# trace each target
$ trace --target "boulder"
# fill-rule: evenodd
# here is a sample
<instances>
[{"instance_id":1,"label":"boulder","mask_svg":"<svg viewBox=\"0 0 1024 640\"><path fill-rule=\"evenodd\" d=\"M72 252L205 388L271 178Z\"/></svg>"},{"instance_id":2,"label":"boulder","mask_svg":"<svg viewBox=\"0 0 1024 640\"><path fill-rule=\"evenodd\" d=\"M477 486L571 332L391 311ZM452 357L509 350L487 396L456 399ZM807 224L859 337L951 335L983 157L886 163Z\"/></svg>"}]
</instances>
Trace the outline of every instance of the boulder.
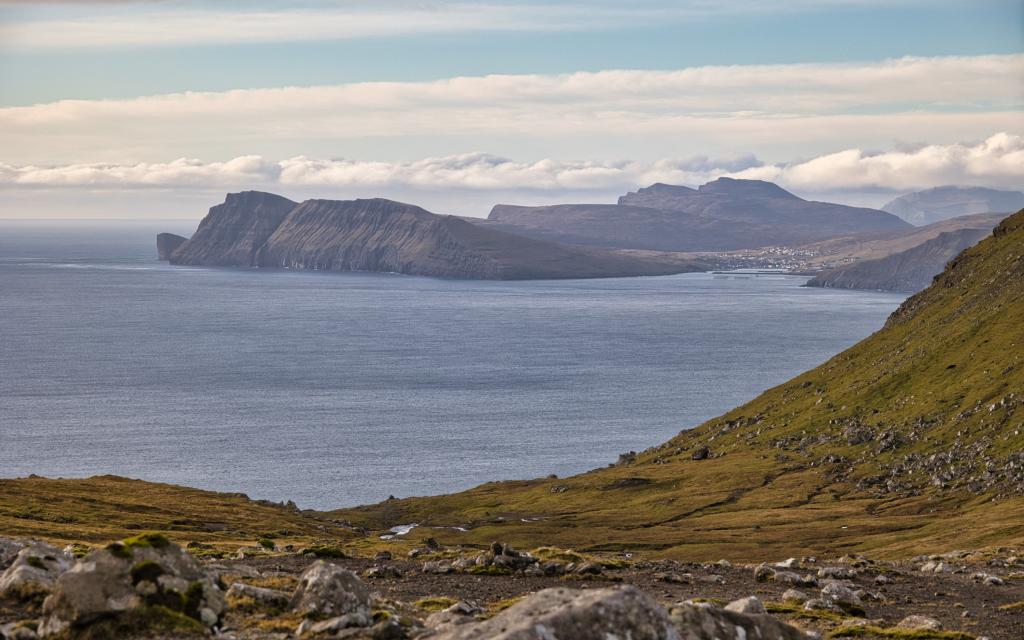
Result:
<instances>
[{"instance_id":1,"label":"boulder","mask_svg":"<svg viewBox=\"0 0 1024 640\"><path fill-rule=\"evenodd\" d=\"M299 626L296 632L296 636L319 636L336 635L343 630L370 626L372 620L368 614L363 612L354 612L320 621L316 621L309 619L303 621Z\"/></svg>"},{"instance_id":2,"label":"boulder","mask_svg":"<svg viewBox=\"0 0 1024 640\"><path fill-rule=\"evenodd\" d=\"M50 593L60 574L69 569L74 559L57 548L43 542L34 542L20 548L13 560L0 577L0 597L21 600L26 600Z\"/></svg>"},{"instance_id":3,"label":"boulder","mask_svg":"<svg viewBox=\"0 0 1024 640\"><path fill-rule=\"evenodd\" d=\"M20 550L25 547L28 543L18 540L0 537L0 571L6 570L14 561Z\"/></svg>"},{"instance_id":4,"label":"boulder","mask_svg":"<svg viewBox=\"0 0 1024 640\"><path fill-rule=\"evenodd\" d=\"M808 601L811 598L803 592L795 589L787 589L782 595L782 602L792 602L802 604Z\"/></svg>"},{"instance_id":5,"label":"boulder","mask_svg":"<svg viewBox=\"0 0 1024 640\"><path fill-rule=\"evenodd\" d=\"M828 581L821 590L821 598L832 603L848 613L863 613L863 602L856 592L841 582L837 581Z\"/></svg>"},{"instance_id":6,"label":"boulder","mask_svg":"<svg viewBox=\"0 0 1024 640\"><path fill-rule=\"evenodd\" d=\"M767 611L760 599L755 596L748 596L748 597L736 600L731 602L724 607L725 610L744 614L767 614Z\"/></svg>"},{"instance_id":7,"label":"boulder","mask_svg":"<svg viewBox=\"0 0 1024 640\"><path fill-rule=\"evenodd\" d=\"M38 637L33 625L23 621L24 622L17 622L0 625L0 637L4 640L36 640Z\"/></svg>"},{"instance_id":8,"label":"boulder","mask_svg":"<svg viewBox=\"0 0 1024 640\"><path fill-rule=\"evenodd\" d=\"M241 583L233 583L227 591L227 597L230 599L250 599L261 606L273 608L286 608L290 602L290 595L276 590L258 587Z\"/></svg>"},{"instance_id":9,"label":"boulder","mask_svg":"<svg viewBox=\"0 0 1024 640\"><path fill-rule=\"evenodd\" d=\"M39 632L41 636L60 634L71 628L81 628L97 620L144 608L150 605L158 605L197 620L207 627L216 626L225 607L224 595L214 580L195 559L179 547L158 534L144 534L90 553L59 577L51 595L45 600Z\"/></svg>"},{"instance_id":10,"label":"boulder","mask_svg":"<svg viewBox=\"0 0 1024 640\"><path fill-rule=\"evenodd\" d=\"M369 591L361 580L352 572L319 559L311 565L302 576L291 600L291 607L298 612L310 616L336 618L350 614L362 614L365 618L369 618L371 601Z\"/></svg>"},{"instance_id":11,"label":"boulder","mask_svg":"<svg viewBox=\"0 0 1024 640\"><path fill-rule=\"evenodd\" d=\"M431 637L437 640L549 640L554 638L580 640L606 640L613 637L635 640L679 640L680 636L674 629L664 608L648 596L631 586L614 588L583 590L563 588L551 588L532 594L488 620L457 625Z\"/></svg>"},{"instance_id":12,"label":"boulder","mask_svg":"<svg viewBox=\"0 0 1024 640\"><path fill-rule=\"evenodd\" d=\"M669 618L675 624L680 640L739 640L750 639L793 640L810 640L811 637L795 627L784 623L768 614L748 614L716 607L710 604L685 602L673 607Z\"/></svg>"},{"instance_id":13,"label":"boulder","mask_svg":"<svg viewBox=\"0 0 1024 640\"><path fill-rule=\"evenodd\" d=\"M899 629L916 630L941 630L941 624L936 620L932 618L920 615L911 615L902 619L895 627Z\"/></svg>"}]
</instances>

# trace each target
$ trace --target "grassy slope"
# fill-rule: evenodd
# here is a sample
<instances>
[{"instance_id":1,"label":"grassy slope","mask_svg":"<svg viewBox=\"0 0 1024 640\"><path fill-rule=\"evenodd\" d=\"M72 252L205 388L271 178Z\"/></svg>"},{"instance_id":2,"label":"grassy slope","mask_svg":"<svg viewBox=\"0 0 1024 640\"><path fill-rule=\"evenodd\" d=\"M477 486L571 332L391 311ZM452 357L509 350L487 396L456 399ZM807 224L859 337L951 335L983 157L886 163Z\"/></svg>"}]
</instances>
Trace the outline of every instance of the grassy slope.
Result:
<instances>
[{"instance_id":1,"label":"grassy slope","mask_svg":"<svg viewBox=\"0 0 1024 640\"><path fill-rule=\"evenodd\" d=\"M300 544L325 539L336 540L352 536L346 531L281 506L252 501L239 494L226 494L109 476L100 476L87 479L50 479L33 476L29 478L0 480L0 535L65 542L102 543L135 535L140 531L161 531L180 542L196 541L226 546L253 545L258 537L271 536L283 542Z\"/></svg>"},{"instance_id":2,"label":"grassy slope","mask_svg":"<svg viewBox=\"0 0 1024 640\"><path fill-rule=\"evenodd\" d=\"M450 543L481 543L498 538L525 546L556 544L594 550L624 549L683 558L745 558L868 550L881 555L911 555L927 550L1024 543L1024 498L1001 485L979 494L963 490L986 456L1001 466L1009 454L1024 450L1024 413L1014 414L1014 400L991 411L987 408L1016 390L1018 404L1024 387L1024 211L1006 220L993 235L960 256L935 284L907 301L880 331L817 368L767 392L747 404L639 455L635 461L569 478L486 484L459 494L402 500L334 513L364 526L383 528L399 522L471 526L470 532L416 529ZM916 467L899 478L905 486L892 492L858 486L859 480L880 474L909 455L925 457L952 450L970 465L941 492L931 485L931 473ZM879 445L886 429L903 440L893 451ZM869 442L850 444L850 427L873 434ZM649 483L614 489L615 481L639 477ZM692 461L692 453L706 445L717 457ZM827 460L828 455L845 457L838 463Z\"/></svg>"},{"instance_id":3,"label":"grassy slope","mask_svg":"<svg viewBox=\"0 0 1024 640\"><path fill-rule=\"evenodd\" d=\"M858 480L875 475L910 454L957 451L976 465L987 455L997 464L1024 448L1024 413L1017 412L1024 387L1024 215L1023 211L1003 222L995 236L966 251L931 287L908 300L881 331L820 366L726 414L623 463L570 478L491 483L458 494L400 500L313 516L227 494L107 477L77 480L20 479L0 481L0 534L65 541L104 542L144 530L166 531L177 540L250 545L258 536L273 535L283 542L330 540L368 548L380 543L374 534L356 540L352 532L327 520L340 518L373 531L401 523L471 526L469 532L421 527L409 534L408 544L430 535L445 543L484 544L496 539L527 547L551 544L593 551L629 549L640 553L689 559L761 559L806 553L829 554L868 550L877 555L906 556L933 550L1024 544L1024 497L997 487L980 495L961 489L972 469L941 492L930 486L928 473L916 471L900 477L908 485L894 492L858 487ZM902 434L903 445L879 453L879 443L883 431ZM874 434L869 441L852 445L844 433L851 425ZM705 445L713 451L710 459L692 460L692 453ZM1016 390L1018 397L993 411L987 408Z\"/></svg>"}]
</instances>

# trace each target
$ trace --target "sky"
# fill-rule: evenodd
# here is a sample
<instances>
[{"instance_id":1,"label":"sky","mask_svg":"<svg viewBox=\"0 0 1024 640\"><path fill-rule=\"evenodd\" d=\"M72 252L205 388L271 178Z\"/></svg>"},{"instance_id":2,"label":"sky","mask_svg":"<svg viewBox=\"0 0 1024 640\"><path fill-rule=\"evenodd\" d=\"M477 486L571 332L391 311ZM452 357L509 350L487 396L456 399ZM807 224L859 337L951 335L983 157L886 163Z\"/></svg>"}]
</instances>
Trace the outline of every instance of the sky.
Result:
<instances>
[{"instance_id":1,"label":"sky","mask_svg":"<svg viewBox=\"0 0 1024 640\"><path fill-rule=\"evenodd\" d=\"M1024 3L1019 0L749 0L478 2L371 0L307 0L295 2L148 0L0 1L0 218L199 218L228 192L256 188L301 198L391 197L443 213L485 216L494 203L614 202L618 195L655 182L696 185L724 175L773 181L802 196L876 207L904 192L948 184L1024 189Z\"/></svg>"}]
</instances>

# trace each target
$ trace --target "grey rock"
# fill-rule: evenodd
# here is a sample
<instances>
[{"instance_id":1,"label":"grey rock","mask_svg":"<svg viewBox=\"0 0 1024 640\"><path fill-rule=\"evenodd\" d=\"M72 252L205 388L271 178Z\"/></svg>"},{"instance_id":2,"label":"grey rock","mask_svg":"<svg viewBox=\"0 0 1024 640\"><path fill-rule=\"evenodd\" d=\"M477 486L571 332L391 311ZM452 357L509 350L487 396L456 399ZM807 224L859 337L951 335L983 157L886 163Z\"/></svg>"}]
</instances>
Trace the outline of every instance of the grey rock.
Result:
<instances>
[{"instance_id":1,"label":"grey rock","mask_svg":"<svg viewBox=\"0 0 1024 640\"><path fill-rule=\"evenodd\" d=\"M150 604L165 604L170 601L182 603L182 612L209 626L216 624L225 608L225 597L211 575L191 556L178 546L157 536L140 544L126 545L119 543L91 552L58 578L51 595L44 601L39 632L43 637L62 633L72 626L81 627L99 619L115 615Z\"/></svg>"},{"instance_id":2,"label":"grey rock","mask_svg":"<svg viewBox=\"0 0 1024 640\"><path fill-rule=\"evenodd\" d=\"M605 589L577 590L562 588L547 589L528 596L489 620L459 625L431 637L441 640L549 640L555 639L592 640L607 640L611 638L629 638L633 640L679 640L680 636L673 627L665 610L656 602L632 586Z\"/></svg>"},{"instance_id":3,"label":"grey rock","mask_svg":"<svg viewBox=\"0 0 1024 640\"><path fill-rule=\"evenodd\" d=\"M372 621L368 613L360 612L353 612L316 622L309 620L303 621L296 630L296 636L313 636L335 634L345 629L369 627Z\"/></svg>"},{"instance_id":4,"label":"grey rock","mask_svg":"<svg viewBox=\"0 0 1024 640\"><path fill-rule=\"evenodd\" d=\"M940 630L942 626L940 622L932 618L920 615L909 615L898 622L895 628L913 630Z\"/></svg>"},{"instance_id":5,"label":"grey rock","mask_svg":"<svg viewBox=\"0 0 1024 640\"><path fill-rule=\"evenodd\" d=\"M227 591L227 598L248 598L263 606L282 608L287 607L290 601L290 597L288 594L272 589L257 587L241 583L233 583Z\"/></svg>"},{"instance_id":6,"label":"grey rock","mask_svg":"<svg viewBox=\"0 0 1024 640\"><path fill-rule=\"evenodd\" d=\"M371 603L369 591L359 578L352 572L322 560L317 560L302 575L291 600L292 608L301 613L333 617L337 618L349 614L362 614L369 617Z\"/></svg>"},{"instance_id":7,"label":"grey rock","mask_svg":"<svg viewBox=\"0 0 1024 640\"><path fill-rule=\"evenodd\" d=\"M6 570L14 561L19 551L29 544L27 542L18 540L0 537L0 571Z\"/></svg>"},{"instance_id":8,"label":"grey rock","mask_svg":"<svg viewBox=\"0 0 1024 640\"><path fill-rule=\"evenodd\" d=\"M782 595L782 600L785 602L793 602L802 604L807 602L810 598L806 593L795 589L787 589Z\"/></svg>"},{"instance_id":9,"label":"grey rock","mask_svg":"<svg viewBox=\"0 0 1024 640\"><path fill-rule=\"evenodd\" d=\"M33 542L19 550L13 561L0 577L0 597L25 600L44 595L50 592L61 573L69 569L74 559L52 545L40 542Z\"/></svg>"},{"instance_id":10,"label":"grey rock","mask_svg":"<svg viewBox=\"0 0 1024 640\"><path fill-rule=\"evenodd\" d=\"M455 570L450 562L442 560L437 560L435 561L431 561L425 562L422 566L422 572L426 574L446 574L454 572Z\"/></svg>"},{"instance_id":11,"label":"grey rock","mask_svg":"<svg viewBox=\"0 0 1024 640\"><path fill-rule=\"evenodd\" d=\"M837 566L827 566L819 569L816 575L820 578L843 580L850 580L856 577L857 573L855 570Z\"/></svg>"},{"instance_id":12,"label":"grey rock","mask_svg":"<svg viewBox=\"0 0 1024 640\"><path fill-rule=\"evenodd\" d=\"M821 590L821 598L834 604L845 611L853 610L863 606L863 602L854 590L838 581L828 581Z\"/></svg>"},{"instance_id":13,"label":"grey rock","mask_svg":"<svg viewBox=\"0 0 1024 640\"><path fill-rule=\"evenodd\" d=\"M675 625L681 640L750 640L754 639L789 640L810 640L808 636L798 629L782 622L767 614L748 614L722 609L706 603L681 603L671 609L670 618Z\"/></svg>"},{"instance_id":14,"label":"grey rock","mask_svg":"<svg viewBox=\"0 0 1024 640\"><path fill-rule=\"evenodd\" d=\"M748 596L748 597L732 601L724 607L725 610L745 614L768 614L761 600L755 596Z\"/></svg>"},{"instance_id":15,"label":"grey rock","mask_svg":"<svg viewBox=\"0 0 1024 640\"><path fill-rule=\"evenodd\" d=\"M0 637L4 640L36 640L38 637L37 633L29 626L23 622L15 622L2 625L0 625Z\"/></svg>"}]
</instances>

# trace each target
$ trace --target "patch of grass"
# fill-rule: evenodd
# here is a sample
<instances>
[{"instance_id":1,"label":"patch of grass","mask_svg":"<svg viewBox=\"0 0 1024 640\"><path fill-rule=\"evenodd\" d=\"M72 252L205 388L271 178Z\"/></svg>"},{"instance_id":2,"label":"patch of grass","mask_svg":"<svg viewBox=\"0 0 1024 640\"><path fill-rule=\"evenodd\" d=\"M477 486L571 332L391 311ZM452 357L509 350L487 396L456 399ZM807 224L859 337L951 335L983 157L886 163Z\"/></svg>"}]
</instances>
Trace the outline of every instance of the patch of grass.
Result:
<instances>
[{"instance_id":1,"label":"patch of grass","mask_svg":"<svg viewBox=\"0 0 1024 640\"><path fill-rule=\"evenodd\" d=\"M505 599L490 603L486 607L489 613L495 614L504 610L514 605L524 599L525 596L514 597Z\"/></svg>"},{"instance_id":2,"label":"patch of grass","mask_svg":"<svg viewBox=\"0 0 1024 640\"><path fill-rule=\"evenodd\" d=\"M429 597L418 600L414 603L415 606L423 610L433 612L440 611L449 608L458 602L450 597Z\"/></svg>"},{"instance_id":3,"label":"patch of grass","mask_svg":"<svg viewBox=\"0 0 1024 640\"><path fill-rule=\"evenodd\" d=\"M511 575L513 572L509 568L492 565L471 565L466 572L475 575Z\"/></svg>"},{"instance_id":4,"label":"patch of grass","mask_svg":"<svg viewBox=\"0 0 1024 640\"><path fill-rule=\"evenodd\" d=\"M858 625L856 626L842 626L828 632L826 638L845 638L868 637L892 638L900 640L975 640L975 636L956 631L948 631L913 629L883 628L871 625Z\"/></svg>"},{"instance_id":5,"label":"patch of grass","mask_svg":"<svg viewBox=\"0 0 1024 640\"><path fill-rule=\"evenodd\" d=\"M126 612L111 618L103 619L81 629L75 629L74 640L121 640L128 637L167 636L178 638L197 638L209 636L206 628L199 622L185 615L162 606L148 606Z\"/></svg>"},{"instance_id":6,"label":"patch of grass","mask_svg":"<svg viewBox=\"0 0 1024 640\"><path fill-rule=\"evenodd\" d=\"M299 553L303 555L307 554L311 554L318 558L322 558L345 559L351 556L342 549L335 545L318 544L301 549Z\"/></svg>"},{"instance_id":7,"label":"patch of grass","mask_svg":"<svg viewBox=\"0 0 1024 640\"><path fill-rule=\"evenodd\" d=\"M591 559L578 552L571 550L548 546L532 549L529 553L543 562L582 563Z\"/></svg>"},{"instance_id":8,"label":"patch of grass","mask_svg":"<svg viewBox=\"0 0 1024 640\"><path fill-rule=\"evenodd\" d=\"M134 565L131 569L131 575L133 586L143 581L156 582L159 577L165 573L165 569L158 562L152 561L144 561Z\"/></svg>"},{"instance_id":9,"label":"patch of grass","mask_svg":"<svg viewBox=\"0 0 1024 640\"><path fill-rule=\"evenodd\" d=\"M276 543L273 539L265 537L257 539L257 544L262 548L269 550L276 550Z\"/></svg>"},{"instance_id":10,"label":"patch of grass","mask_svg":"<svg viewBox=\"0 0 1024 640\"><path fill-rule=\"evenodd\" d=\"M42 558L37 556L31 555L26 558L26 564L37 569L46 570L47 568Z\"/></svg>"}]
</instances>

